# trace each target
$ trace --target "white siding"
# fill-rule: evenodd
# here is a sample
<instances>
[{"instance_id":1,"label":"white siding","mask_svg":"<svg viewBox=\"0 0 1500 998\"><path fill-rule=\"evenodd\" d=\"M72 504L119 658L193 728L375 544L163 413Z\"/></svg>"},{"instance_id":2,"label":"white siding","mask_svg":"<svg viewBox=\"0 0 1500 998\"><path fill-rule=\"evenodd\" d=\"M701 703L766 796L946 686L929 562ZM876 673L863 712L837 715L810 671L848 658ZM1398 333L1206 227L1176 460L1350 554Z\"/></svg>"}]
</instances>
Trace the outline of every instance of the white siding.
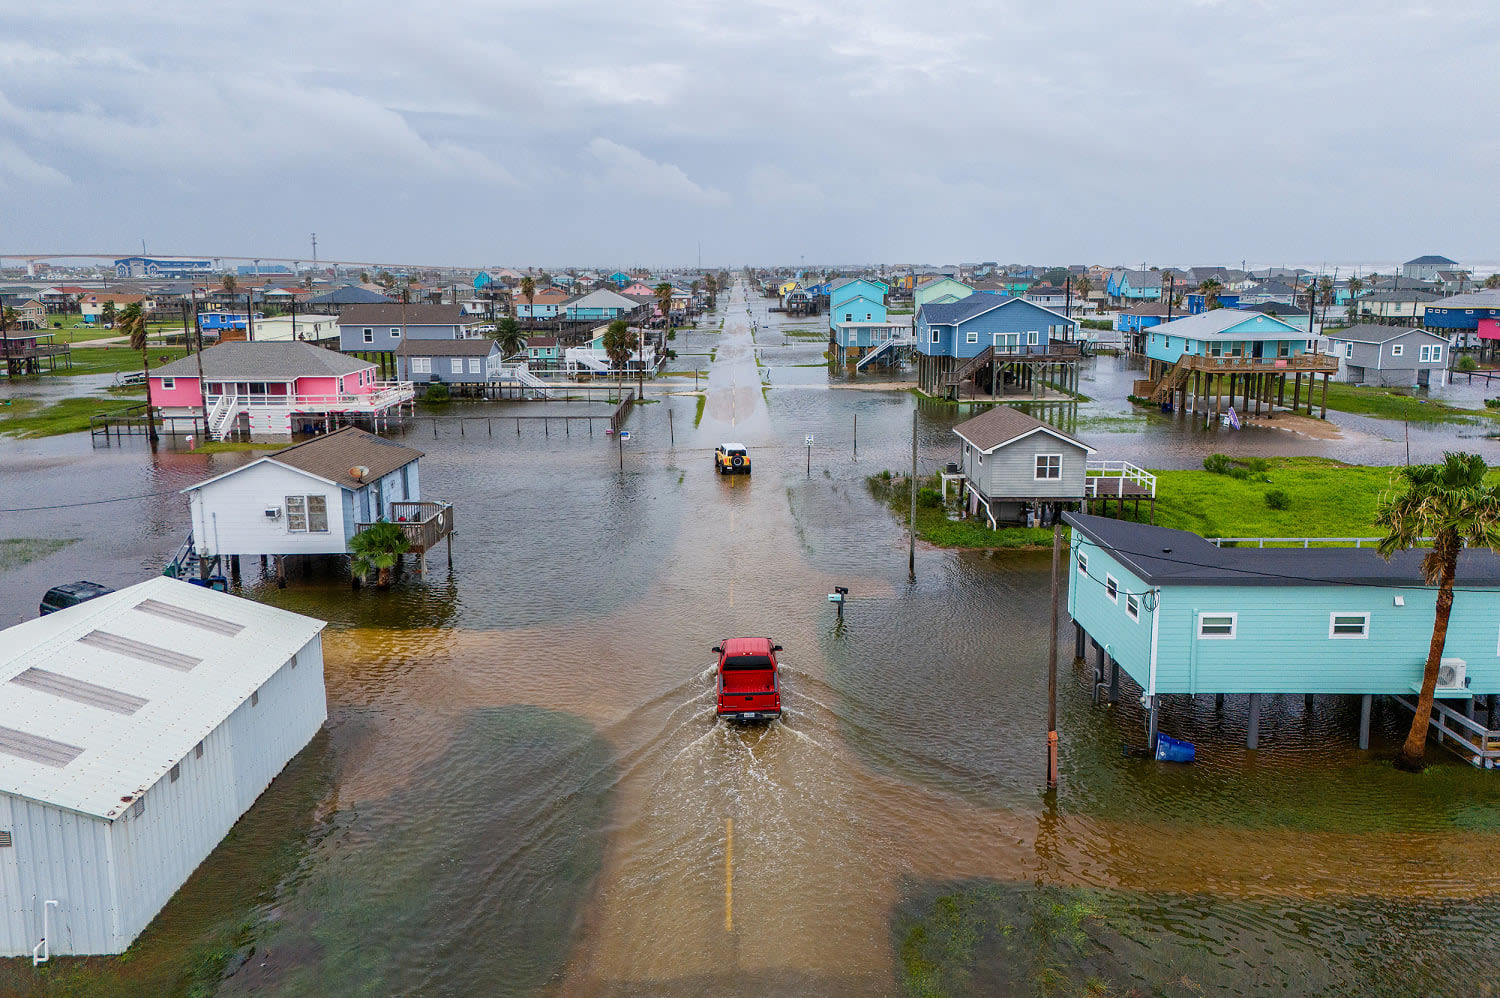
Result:
<instances>
[{"instance_id":1,"label":"white siding","mask_svg":"<svg viewBox=\"0 0 1500 998\"><path fill-rule=\"evenodd\" d=\"M0 830L11 830L15 846L0 850L0 956L27 956L41 936L41 902L51 898L60 902L53 912L52 953L62 954L122 953L210 853L292 757L310 741L327 718L320 635L307 643L293 658L262 685L255 706L248 699L205 738L202 759L191 750L180 762L179 780L164 777L144 793L145 811L137 818L126 814L112 822L0 794Z\"/></svg>"},{"instance_id":2,"label":"white siding","mask_svg":"<svg viewBox=\"0 0 1500 998\"><path fill-rule=\"evenodd\" d=\"M343 524L343 488L278 464L265 462L195 490L191 495L194 542L199 554L245 555L345 553L352 525ZM291 533L284 506L287 495L325 495L330 526L327 533ZM276 519L265 517L266 508L282 507L282 515Z\"/></svg>"}]
</instances>

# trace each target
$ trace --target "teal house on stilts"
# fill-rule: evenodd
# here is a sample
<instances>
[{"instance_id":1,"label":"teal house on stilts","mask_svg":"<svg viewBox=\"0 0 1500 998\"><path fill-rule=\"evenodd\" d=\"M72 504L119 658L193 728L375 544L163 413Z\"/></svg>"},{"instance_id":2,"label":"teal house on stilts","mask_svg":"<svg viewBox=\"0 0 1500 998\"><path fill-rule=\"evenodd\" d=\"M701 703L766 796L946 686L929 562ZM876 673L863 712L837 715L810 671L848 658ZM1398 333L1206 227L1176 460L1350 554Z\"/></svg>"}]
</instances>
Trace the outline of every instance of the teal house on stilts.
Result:
<instances>
[{"instance_id":1,"label":"teal house on stilts","mask_svg":"<svg viewBox=\"0 0 1500 998\"><path fill-rule=\"evenodd\" d=\"M1424 583L1420 568L1424 550L1399 552L1387 563L1368 541L1359 546L1222 546L1189 532L1077 513L1062 514L1071 529L1068 612L1075 626L1076 658L1093 651L1095 695L1118 696L1122 673L1138 690L1147 719L1148 745L1154 749L1160 719L1171 725L1171 700L1177 697L1242 695L1249 697L1247 747L1258 748L1260 709L1265 698L1284 694L1360 697L1360 748L1367 748L1373 698L1386 697L1410 709L1420 689L1433 628L1437 589ZM1500 557L1485 548L1462 551L1433 714L1438 739L1475 764L1492 769L1500 757L1500 705Z\"/></svg>"}]
</instances>

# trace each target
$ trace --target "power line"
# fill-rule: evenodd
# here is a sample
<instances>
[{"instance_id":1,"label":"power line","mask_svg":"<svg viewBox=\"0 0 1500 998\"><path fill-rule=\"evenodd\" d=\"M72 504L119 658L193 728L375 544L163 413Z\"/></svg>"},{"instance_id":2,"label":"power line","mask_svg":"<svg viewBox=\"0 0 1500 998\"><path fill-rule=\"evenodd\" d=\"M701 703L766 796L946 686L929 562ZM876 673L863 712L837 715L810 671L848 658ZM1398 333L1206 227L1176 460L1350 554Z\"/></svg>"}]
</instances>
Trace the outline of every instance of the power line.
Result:
<instances>
[{"instance_id":1,"label":"power line","mask_svg":"<svg viewBox=\"0 0 1500 998\"><path fill-rule=\"evenodd\" d=\"M178 495L177 491L164 492L125 496L72 503L30 507L8 508L0 508L0 513L12 513L59 510L143 499L162 498Z\"/></svg>"}]
</instances>

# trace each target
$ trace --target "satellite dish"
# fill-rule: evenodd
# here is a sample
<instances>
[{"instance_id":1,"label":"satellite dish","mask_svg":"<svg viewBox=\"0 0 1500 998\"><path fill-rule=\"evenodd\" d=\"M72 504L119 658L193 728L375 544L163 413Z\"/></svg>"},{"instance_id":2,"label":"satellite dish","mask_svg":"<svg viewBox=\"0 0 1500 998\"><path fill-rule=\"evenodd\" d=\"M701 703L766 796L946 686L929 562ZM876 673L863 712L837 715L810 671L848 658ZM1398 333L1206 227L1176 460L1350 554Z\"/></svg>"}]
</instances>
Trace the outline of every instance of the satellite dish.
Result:
<instances>
[{"instance_id":1,"label":"satellite dish","mask_svg":"<svg viewBox=\"0 0 1500 998\"><path fill-rule=\"evenodd\" d=\"M370 472L369 466L354 466L349 469L349 476L357 481L362 481Z\"/></svg>"}]
</instances>

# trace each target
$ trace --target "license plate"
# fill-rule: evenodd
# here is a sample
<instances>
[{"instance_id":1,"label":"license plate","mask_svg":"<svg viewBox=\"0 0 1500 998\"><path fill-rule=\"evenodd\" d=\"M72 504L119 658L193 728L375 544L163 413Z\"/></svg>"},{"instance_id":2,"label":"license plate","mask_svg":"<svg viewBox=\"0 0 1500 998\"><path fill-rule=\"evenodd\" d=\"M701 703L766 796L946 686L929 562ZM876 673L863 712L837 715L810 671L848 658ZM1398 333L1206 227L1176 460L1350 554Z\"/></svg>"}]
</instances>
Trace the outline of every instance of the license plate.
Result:
<instances>
[{"instance_id":1,"label":"license plate","mask_svg":"<svg viewBox=\"0 0 1500 998\"><path fill-rule=\"evenodd\" d=\"M738 715L741 720L756 720L760 719L760 714L753 712L743 712Z\"/></svg>"}]
</instances>

